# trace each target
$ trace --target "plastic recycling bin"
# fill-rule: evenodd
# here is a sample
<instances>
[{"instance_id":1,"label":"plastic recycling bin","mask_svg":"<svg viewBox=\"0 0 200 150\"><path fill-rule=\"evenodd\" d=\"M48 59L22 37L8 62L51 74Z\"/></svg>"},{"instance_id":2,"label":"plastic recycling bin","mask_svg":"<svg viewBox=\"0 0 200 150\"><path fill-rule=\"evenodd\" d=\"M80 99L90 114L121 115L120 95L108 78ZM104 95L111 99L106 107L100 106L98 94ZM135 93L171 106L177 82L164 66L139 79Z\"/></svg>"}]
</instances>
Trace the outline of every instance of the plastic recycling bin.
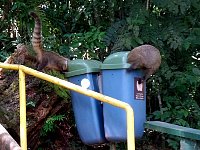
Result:
<instances>
[{"instance_id":1,"label":"plastic recycling bin","mask_svg":"<svg viewBox=\"0 0 200 150\"><path fill-rule=\"evenodd\" d=\"M117 99L130 104L134 111L134 115L135 123L134 125L135 129L135 137L138 138L142 137L144 130L144 123L146 120L146 85L144 81L140 84L143 74L143 70L127 70L131 66L127 63L127 56L129 52L119 52L112 54L106 58L101 67L102 73L102 84L103 94ZM123 141L127 140L127 125L126 112L122 109L111 105L106 103L103 104L104 126L106 139L109 141Z\"/></svg>"},{"instance_id":2,"label":"plastic recycling bin","mask_svg":"<svg viewBox=\"0 0 200 150\"><path fill-rule=\"evenodd\" d=\"M101 102L92 98L73 91L70 91L71 96L72 100L72 105L74 113L75 119L76 124L79 135L84 144L94 144L105 143L106 141L104 132L103 121L103 114L102 110L103 110ZM94 91L99 92L98 81L98 75L100 71L100 67L101 63L97 61L93 60L82 60L78 59L76 60L70 61L68 65L68 71L66 74L66 76L70 82L83 87Z\"/></svg>"}]
</instances>

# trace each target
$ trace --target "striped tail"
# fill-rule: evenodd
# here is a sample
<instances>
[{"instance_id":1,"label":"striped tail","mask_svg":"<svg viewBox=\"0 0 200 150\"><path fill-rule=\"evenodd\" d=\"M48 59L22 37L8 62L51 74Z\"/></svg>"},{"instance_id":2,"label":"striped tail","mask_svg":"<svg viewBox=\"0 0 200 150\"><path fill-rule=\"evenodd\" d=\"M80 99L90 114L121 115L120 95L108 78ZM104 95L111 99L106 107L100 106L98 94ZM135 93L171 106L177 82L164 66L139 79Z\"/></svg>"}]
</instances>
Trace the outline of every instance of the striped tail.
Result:
<instances>
[{"instance_id":1,"label":"striped tail","mask_svg":"<svg viewBox=\"0 0 200 150\"><path fill-rule=\"evenodd\" d=\"M41 21L38 15L34 12L30 12L29 15L33 17L35 21L34 32L33 30L32 41L32 45L35 52L39 55L41 55L42 51L43 51L42 40L42 34L41 36L42 26Z\"/></svg>"}]
</instances>

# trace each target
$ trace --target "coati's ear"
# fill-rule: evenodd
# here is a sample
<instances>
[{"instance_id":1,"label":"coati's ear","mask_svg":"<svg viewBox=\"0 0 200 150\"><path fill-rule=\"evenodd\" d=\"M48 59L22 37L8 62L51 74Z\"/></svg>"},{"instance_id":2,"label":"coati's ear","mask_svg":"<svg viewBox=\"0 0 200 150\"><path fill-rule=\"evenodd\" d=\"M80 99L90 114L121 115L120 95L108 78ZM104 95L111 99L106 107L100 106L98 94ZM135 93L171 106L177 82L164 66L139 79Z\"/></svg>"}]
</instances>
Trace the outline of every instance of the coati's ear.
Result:
<instances>
[{"instance_id":1,"label":"coati's ear","mask_svg":"<svg viewBox=\"0 0 200 150\"><path fill-rule=\"evenodd\" d=\"M62 72L67 72L68 70L67 66L65 64L62 68Z\"/></svg>"},{"instance_id":2,"label":"coati's ear","mask_svg":"<svg viewBox=\"0 0 200 150\"><path fill-rule=\"evenodd\" d=\"M68 70L68 60L66 61L65 62L62 66L62 72L67 72Z\"/></svg>"}]
</instances>

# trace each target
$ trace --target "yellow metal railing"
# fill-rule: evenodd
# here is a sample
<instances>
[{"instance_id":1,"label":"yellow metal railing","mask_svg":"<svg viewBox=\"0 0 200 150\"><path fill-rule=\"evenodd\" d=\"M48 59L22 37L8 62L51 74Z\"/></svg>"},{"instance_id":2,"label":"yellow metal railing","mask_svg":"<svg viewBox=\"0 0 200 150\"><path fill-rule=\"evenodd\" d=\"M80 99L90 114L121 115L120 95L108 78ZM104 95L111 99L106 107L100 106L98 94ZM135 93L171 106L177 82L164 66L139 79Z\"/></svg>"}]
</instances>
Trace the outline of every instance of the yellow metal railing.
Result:
<instances>
[{"instance_id":1,"label":"yellow metal railing","mask_svg":"<svg viewBox=\"0 0 200 150\"><path fill-rule=\"evenodd\" d=\"M20 142L22 150L27 150L27 140L26 119L26 99L25 78L25 74L28 74L47 81L61 86L70 90L76 91L77 92L94 98L103 102L108 103L117 107L121 108L125 110L127 114L127 144L128 150L135 150L135 142L134 121L134 113L132 107L128 104L119 100L112 98L91 90L86 89L82 87L69 82L49 75L35 70L22 65L8 64L0 63L0 68L16 70L20 71L19 72L19 83L20 103Z\"/></svg>"}]
</instances>

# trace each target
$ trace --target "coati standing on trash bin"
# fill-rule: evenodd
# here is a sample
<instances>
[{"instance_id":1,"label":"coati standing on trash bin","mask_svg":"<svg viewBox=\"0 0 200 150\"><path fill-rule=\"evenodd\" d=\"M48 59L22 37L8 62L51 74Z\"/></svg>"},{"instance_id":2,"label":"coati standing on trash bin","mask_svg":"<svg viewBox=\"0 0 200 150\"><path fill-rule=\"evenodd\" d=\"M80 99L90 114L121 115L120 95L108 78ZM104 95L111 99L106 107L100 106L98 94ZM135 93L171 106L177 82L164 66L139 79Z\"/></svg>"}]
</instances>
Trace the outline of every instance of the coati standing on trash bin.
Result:
<instances>
[{"instance_id":1,"label":"coati standing on trash bin","mask_svg":"<svg viewBox=\"0 0 200 150\"><path fill-rule=\"evenodd\" d=\"M139 46L130 51L130 53L128 55L127 62L131 64L131 65L129 69L143 69L144 71L144 78L142 78L146 81L159 67L161 63L161 58L160 53L158 49L151 45L143 45Z\"/></svg>"},{"instance_id":2,"label":"coati standing on trash bin","mask_svg":"<svg viewBox=\"0 0 200 150\"><path fill-rule=\"evenodd\" d=\"M37 70L41 70L44 68L53 69L62 72L66 72L68 67L67 67L69 59L66 58L54 52L47 51L43 49L42 40L42 36L41 34L42 30L42 26L41 21L38 15L34 12L30 12L29 15L33 17L35 21L34 31L33 32L32 39L32 43L33 49L36 53L37 55L37 59L38 63L37 66Z\"/></svg>"}]
</instances>

